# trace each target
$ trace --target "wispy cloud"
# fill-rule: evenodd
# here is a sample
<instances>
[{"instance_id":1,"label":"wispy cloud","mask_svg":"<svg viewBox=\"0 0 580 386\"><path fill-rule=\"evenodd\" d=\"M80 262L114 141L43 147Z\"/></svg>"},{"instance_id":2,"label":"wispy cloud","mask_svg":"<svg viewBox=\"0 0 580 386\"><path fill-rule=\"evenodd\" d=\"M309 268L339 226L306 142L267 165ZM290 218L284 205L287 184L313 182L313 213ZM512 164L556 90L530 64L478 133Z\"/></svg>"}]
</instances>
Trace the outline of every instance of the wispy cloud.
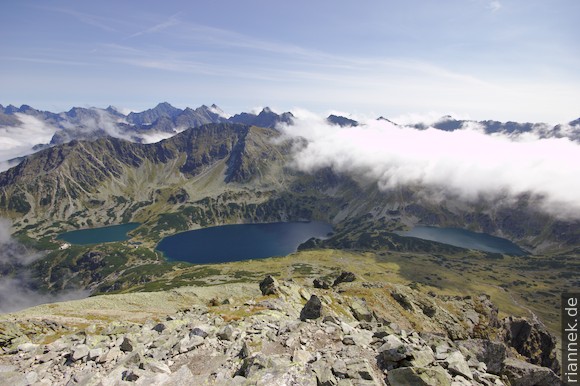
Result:
<instances>
[{"instance_id":1,"label":"wispy cloud","mask_svg":"<svg viewBox=\"0 0 580 386\"><path fill-rule=\"evenodd\" d=\"M117 32L117 29L111 25L111 19L77 11L72 9L64 8L44 8L46 9L58 12L69 15L81 22L92 26L107 32Z\"/></svg>"},{"instance_id":2,"label":"wispy cloud","mask_svg":"<svg viewBox=\"0 0 580 386\"><path fill-rule=\"evenodd\" d=\"M42 64L51 64L73 66L93 66L95 63L84 62L72 60L58 59L45 58L33 57L7 57L6 60L9 60L26 62Z\"/></svg>"},{"instance_id":3,"label":"wispy cloud","mask_svg":"<svg viewBox=\"0 0 580 386\"><path fill-rule=\"evenodd\" d=\"M180 20L178 18L179 13L171 16L167 20L157 24L144 30L137 32L129 36L128 38L133 38L145 35L159 32L180 24Z\"/></svg>"}]
</instances>

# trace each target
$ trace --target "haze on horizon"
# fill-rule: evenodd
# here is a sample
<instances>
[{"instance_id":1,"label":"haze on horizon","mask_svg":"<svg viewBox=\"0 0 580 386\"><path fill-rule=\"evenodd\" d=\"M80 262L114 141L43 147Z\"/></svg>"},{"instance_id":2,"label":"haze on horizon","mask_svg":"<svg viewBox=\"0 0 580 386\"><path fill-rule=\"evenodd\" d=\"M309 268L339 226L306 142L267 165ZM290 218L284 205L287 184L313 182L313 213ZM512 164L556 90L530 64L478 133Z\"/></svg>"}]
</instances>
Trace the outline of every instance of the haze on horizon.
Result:
<instances>
[{"instance_id":1,"label":"haze on horizon","mask_svg":"<svg viewBox=\"0 0 580 386\"><path fill-rule=\"evenodd\" d=\"M577 42L580 31L576 18L580 11L580 3L573 0L466 0L389 2L339 3L329 1L280 3L261 0L242 2L215 1L202 4L184 1L124 1L80 2L69 0L46 2L24 0L4 4L0 20L3 45L0 55L0 104L27 104L42 110L65 111L74 106L115 106L141 111L165 100L178 107L215 103L230 113L248 111L257 106L269 106L281 111L303 108L320 113L336 110L368 116L398 117L416 114L423 116L450 114L463 118L559 123L571 121L580 117L580 72L580 53Z\"/></svg>"}]
</instances>

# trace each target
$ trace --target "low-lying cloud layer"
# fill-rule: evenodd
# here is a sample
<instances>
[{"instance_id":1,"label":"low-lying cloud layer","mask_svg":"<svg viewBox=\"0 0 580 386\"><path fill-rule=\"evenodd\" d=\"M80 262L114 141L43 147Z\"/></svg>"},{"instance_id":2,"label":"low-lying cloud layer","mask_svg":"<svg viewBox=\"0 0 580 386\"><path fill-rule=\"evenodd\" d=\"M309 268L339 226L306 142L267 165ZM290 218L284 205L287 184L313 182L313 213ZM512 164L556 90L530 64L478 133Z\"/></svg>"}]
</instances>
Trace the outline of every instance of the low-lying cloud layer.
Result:
<instances>
[{"instance_id":1,"label":"low-lying cloud layer","mask_svg":"<svg viewBox=\"0 0 580 386\"><path fill-rule=\"evenodd\" d=\"M289 137L302 137L308 141L295 149L294 166L303 171L312 171L329 166L338 172L362 176L375 181L382 190L408 185L420 185L440 193L470 201L483 197L490 199L497 197L515 197L521 194L530 193L537 198L541 208L560 217L580 219L580 145L567 138L541 138L533 133L508 136L503 134L486 135L476 124L451 132L431 128L422 130L394 125L388 121L370 120L357 127L339 127L306 112L298 112L294 125L279 127Z\"/></svg>"},{"instance_id":2,"label":"low-lying cloud layer","mask_svg":"<svg viewBox=\"0 0 580 386\"><path fill-rule=\"evenodd\" d=\"M35 283L31 280L30 275L25 267L42 257L42 254L30 251L11 237L10 228L10 221L0 218L0 313L12 312L29 307L40 304L77 299L86 297L91 293L82 290L68 291L57 294L49 294L41 293L35 290Z\"/></svg>"}]
</instances>

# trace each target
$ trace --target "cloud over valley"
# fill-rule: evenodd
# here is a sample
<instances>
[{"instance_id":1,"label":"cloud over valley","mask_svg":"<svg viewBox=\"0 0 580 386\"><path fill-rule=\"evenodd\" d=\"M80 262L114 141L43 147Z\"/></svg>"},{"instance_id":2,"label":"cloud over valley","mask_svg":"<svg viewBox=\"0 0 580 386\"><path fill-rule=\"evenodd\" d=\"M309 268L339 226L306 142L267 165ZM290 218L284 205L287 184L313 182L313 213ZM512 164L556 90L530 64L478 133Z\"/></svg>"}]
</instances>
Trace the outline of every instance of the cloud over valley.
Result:
<instances>
[{"instance_id":1,"label":"cloud over valley","mask_svg":"<svg viewBox=\"0 0 580 386\"><path fill-rule=\"evenodd\" d=\"M490 200L511 199L523 194L531 194L543 210L563 218L580 218L580 145L568 138L542 138L534 132L508 135L503 133L486 134L477 123L465 124L460 130L450 131L428 128L423 130L398 125L382 120L368 120L356 127L339 127L308 113L297 114L294 125L280 127L286 136L293 138L300 137L306 139L296 150L293 165L302 171L312 171L329 166L335 171L365 178L377 183L380 189L384 191L401 186L421 186L430 190L430 194L473 201L483 198Z\"/></svg>"}]
</instances>

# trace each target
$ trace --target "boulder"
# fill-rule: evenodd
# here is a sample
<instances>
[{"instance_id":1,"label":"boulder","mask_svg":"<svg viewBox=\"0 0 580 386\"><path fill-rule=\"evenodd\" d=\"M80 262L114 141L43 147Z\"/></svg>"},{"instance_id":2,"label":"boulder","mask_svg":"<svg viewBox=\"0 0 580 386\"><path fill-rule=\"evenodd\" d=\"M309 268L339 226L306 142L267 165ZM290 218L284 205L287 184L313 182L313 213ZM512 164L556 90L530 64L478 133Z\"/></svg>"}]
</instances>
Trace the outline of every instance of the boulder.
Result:
<instances>
[{"instance_id":1,"label":"boulder","mask_svg":"<svg viewBox=\"0 0 580 386\"><path fill-rule=\"evenodd\" d=\"M317 361L312 364L313 371L316 376L317 380L317 386L337 386L338 382L332 371L330 366L328 363L321 361Z\"/></svg>"},{"instance_id":2,"label":"boulder","mask_svg":"<svg viewBox=\"0 0 580 386\"><path fill-rule=\"evenodd\" d=\"M451 374L456 375L460 375L470 380L473 380L473 374L470 369L466 361L464 356L458 351L454 351L448 355L445 361L448 370Z\"/></svg>"},{"instance_id":3,"label":"boulder","mask_svg":"<svg viewBox=\"0 0 580 386\"><path fill-rule=\"evenodd\" d=\"M391 295L395 301L401 305L404 309L410 311L414 311L414 308L412 302L407 295L397 291L392 291Z\"/></svg>"},{"instance_id":4,"label":"boulder","mask_svg":"<svg viewBox=\"0 0 580 386\"><path fill-rule=\"evenodd\" d=\"M351 282L355 281L356 277L354 273L345 271L343 271L335 280L332 286L336 286L341 283L347 282Z\"/></svg>"},{"instance_id":5,"label":"boulder","mask_svg":"<svg viewBox=\"0 0 580 386\"><path fill-rule=\"evenodd\" d=\"M497 375L501 373L503 368L503 363L507 355L506 346L500 342L496 342L484 339L471 339L469 340L457 341L458 346L465 348L476 357L478 361L485 363L487 367L487 372Z\"/></svg>"},{"instance_id":6,"label":"boulder","mask_svg":"<svg viewBox=\"0 0 580 386\"><path fill-rule=\"evenodd\" d=\"M231 341L233 338L234 333L234 329L230 325L226 325L219 330L216 335L220 340Z\"/></svg>"},{"instance_id":7,"label":"boulder","mask_svg":"<svg viewBox=\"0 0 580 386\"><path fill-rule=\"evenodd\" d=\"M90 348L86 345L82 344L73 348L73 351L71 357L73 361L77 361L86 358L89 354Z\"/></svg>"},{"instance_id":8,"label":"boulder","mask_svg":"<svg viewBox=\"0 0 580 386\"><path fill-rule=\"evenodd\" d=\"M120 346L119 347L121 351L125 352L129 352L133 351L133 342L129 339L130 338L124 337L122 342Z\"/></svg>"},{"instance_id":9,"label":"boulder","mask_svg":"<svg viewBox=\"0 0 580 386\"><path fill-rule=\"evenodd\" d=\"M518 353L528 358L530 363L549 368L559 374L560 366L557 358L556 343L556 339L542 324L531 322L524 318L518 318L510 317L504 319L505 341L508 345L516 349Z\"/></svg>"},{"instance_id":10,"label":"boulder","mask_svg":"<svg viewBox=\"0 0 580 386\"><path fill-rule=\"evenodd\" d=\"M273 295L278 293L279 284L275 278L274 278L270 275L267 276L261 281L259 285L262 295L266 296L267 295Z\"/></svg>"},{"instance_id":11,"label":"boulder","mask_svg":"<svg viewBox=\"0 0 580 386\"><path fill-rule=\"evenodd\" d=\"M505 367L503 373L509 379L511 386L555 386L562 385L560 378L550 369L545 367L541 367L524 361L513 358L507 358L504 363Z\"/></svg>"},{"instance_id":12,"label":"boulder","mask_svg":"<svg viewBox=\"0 0 580 386\"><path fill-rule=\"evenodd\" d=\"M347 368L347 372L348 378L355 379L370 380L374 380L374 376L372 368L370 364L367 359L361 358L353 358L347 359L345 361Z\"/></svg>"},{"instance_id":13,"label":"boulder","mask_svg":"<svg viewBox=\"0 0 580 386\"><path fill-rule=\"evenodd\" d=\"M350 305L351 312L355 318L359 321L371 322L373 319L373 314L371 310L367 307L366 303L361 300L355 299Z\"/></svg>"},{"instance_id":14,"label":"boulder","mask_svg":"<svg viewBox=\"0 0 580 386\"><path fill-rule=\"evenodd\" d=\"M384 338L385 343L378 349L380 359L385 363L392 362L398 362L406 358L410 355L411 351L401 340L400 338L394 335L389 335Z\"/></svg>"},{"instance_id":15,"label":"boulder","mask_svg":"<svg viewBox=\"0 0 580 386\"><path fill-rule=\"evenodd\" d=\"M325 289L329 289L331 285L330 284L330 283L323 279L318 279L318 278L313 280L313 286L316 288Z\"/></svg>"},{"instance_id":16,"label":"boulder","mask_svg":"<svg viewBox=\"0 0 580 386\"><path fill-rule=\"evenodd\" d=\"M197 336L204 338L208 337L208 333L202 329L197 327L195 328L193 328L190 332L190 337Z\"/></svg>"},{"instance_id":17,"label":"boulder","mask_svg":"<svg viewBox=\"0 0 580 386\"><path fill-rule=\"evenodd\" d=\"M300 319L304 321L304 320L309 319L316 319L321 317L322 308L322 304L319 298L315 295L311 295L310 299L308 301L303 308L300 313Z\"/></svg>"},{"instance_id":18,"label":"boulder","mask_svg":"<svg viewBox=\"0 0 580 386\"><path fill-rule=\"evenodd\" d=\"M390 385L396 385L430 386L451 386L452 382L451 376L440 366L433 367L426 368L414 367L404 367L395 369L388 371L387 376Z\"/></svg>"}]
</instances>

